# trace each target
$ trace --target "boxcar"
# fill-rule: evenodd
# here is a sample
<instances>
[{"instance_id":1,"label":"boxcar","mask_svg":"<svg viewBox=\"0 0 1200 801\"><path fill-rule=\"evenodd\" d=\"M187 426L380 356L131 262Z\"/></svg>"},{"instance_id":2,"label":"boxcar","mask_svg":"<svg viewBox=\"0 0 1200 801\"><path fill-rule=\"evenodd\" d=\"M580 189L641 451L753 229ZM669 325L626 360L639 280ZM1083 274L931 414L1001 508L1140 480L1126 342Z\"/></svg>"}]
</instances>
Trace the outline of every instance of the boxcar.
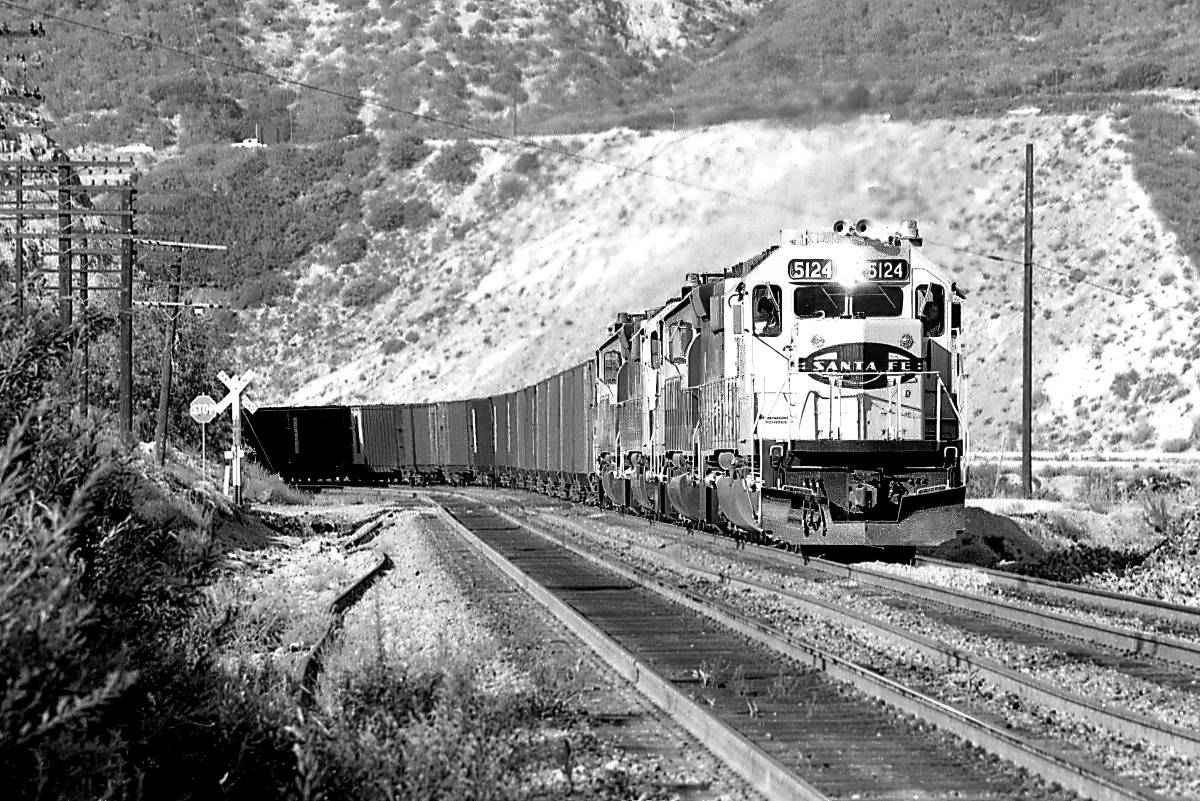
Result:
<instances>
[{"instance_id":1,"label":"boxcar","mask_svg":"<svg viewBox=\"0 0 1200 801\"><path fill-rule=\"evenodd\" d=\"M289 481L298 482L343 481L355 476L359 469L355 463L355 438L351 410L344 406L263 408L254 414L247 414L244 432L247 442L267 468Z\"/></svg>"},{"instance_id":2,"label":"boxcar","mask_svg":"<svg viewBox=\"0 0 1200 801\"><path fill-rule=\"evenodd\" d=\"M412 407L405 405L371 405L351 408L356 434L356 464L360 465L365 480L398 481L410 476L415 470L413 444Z\"/></svg>"}]
</instances>

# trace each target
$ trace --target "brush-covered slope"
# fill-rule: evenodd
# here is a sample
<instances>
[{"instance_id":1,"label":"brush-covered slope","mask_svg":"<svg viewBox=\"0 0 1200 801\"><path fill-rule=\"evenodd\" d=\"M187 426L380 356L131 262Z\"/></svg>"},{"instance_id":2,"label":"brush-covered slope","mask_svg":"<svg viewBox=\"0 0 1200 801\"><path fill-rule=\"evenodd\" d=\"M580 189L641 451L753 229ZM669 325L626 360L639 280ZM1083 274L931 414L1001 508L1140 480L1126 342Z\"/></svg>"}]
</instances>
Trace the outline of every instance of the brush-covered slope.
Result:
<instances>
[{"instance_id":1,"label":"brush-covered slope","mask_svg":"<svg viewBox=\"0 0 1200 801\"><path fill-rule=\"evenodd\" d=\"M966 411L980 445L998 447L1019 417L1021 266L979 258L956 248L1021 260L1024 143L1036 141L1036 372L1038 380L1036 441L1040 447L1113 447L1123 440L1151 445L1188 434L1200 391L1191 364L1198 352L1195 270L1153 210L1112 117L1012 115L996 118L914 122L869 118L808 130L772 123L739 123L677 133L641 134L619 131L555 142L582 158L535 156L484 148L474 179L459 194L442 187L428 195L430 215L389 233L362 229L361 256L331 248L305 264L297 302L263 310L244 329L243 363L264 372L273 400L305 403L444 399L509 390L587 358L616 311L654 307L677 292L686 272L721 269L777 240L779 228L826 227L836 218L920 219L928 253L952 268L970 295L967 316L971 389ZM367 215L428 173L439 157L431 155L407 172L380 170ZM637 167L622 172L592 160Z\"/></svg>"}]
</instances>

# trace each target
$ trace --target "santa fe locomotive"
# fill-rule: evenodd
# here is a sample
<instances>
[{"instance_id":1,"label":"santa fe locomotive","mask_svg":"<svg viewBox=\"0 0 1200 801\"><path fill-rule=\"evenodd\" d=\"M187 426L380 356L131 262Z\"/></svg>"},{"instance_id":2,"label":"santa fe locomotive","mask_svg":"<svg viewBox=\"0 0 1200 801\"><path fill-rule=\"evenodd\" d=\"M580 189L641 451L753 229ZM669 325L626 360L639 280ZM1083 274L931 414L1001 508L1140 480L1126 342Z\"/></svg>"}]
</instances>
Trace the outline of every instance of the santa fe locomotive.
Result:
<instances>
[{"instance_id":1,"label":"santa fe locomotive","mask_svg":"<svg viewBox=\"0 0 1200 801\"><path fill-rule=\"evenodd\" d=\"M534 384L502 395L426 404L262 408L250 418L250 442L266 465L293 482L394 483L477 481L519 487L782 543L805 552L833 554L886 547L895 554L942 543L964 527L966 427L959 410L963 405L961 294L949 275L924 255L915 220L887 230L862 221L838 221L830 231L781 231L781 242L721 272L690 274L679 296L639 314L620 313L591 360Z\"/></svg>"}]
</instances>

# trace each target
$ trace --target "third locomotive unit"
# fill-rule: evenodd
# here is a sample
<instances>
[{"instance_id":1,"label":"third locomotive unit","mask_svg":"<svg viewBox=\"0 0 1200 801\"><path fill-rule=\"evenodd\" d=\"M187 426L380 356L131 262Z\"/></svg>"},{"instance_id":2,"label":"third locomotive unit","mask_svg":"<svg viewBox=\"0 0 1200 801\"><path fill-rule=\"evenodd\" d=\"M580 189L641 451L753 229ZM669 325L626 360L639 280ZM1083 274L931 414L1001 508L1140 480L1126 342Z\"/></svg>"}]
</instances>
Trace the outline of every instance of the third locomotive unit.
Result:
<instances>
[{"instance_id":1,"label":"third locomotive unit","mask_svg":"<svg viewBox=\"0 0 1200 801\"><path fill-rule=\"evenodd\" d=\"M842 554L881 547L902 556L918 546L938 545L964 527L966 428L960 412L963 402L961 294L949 274L924 255L915 220L884 230L862 221L838 221L829 231L781 232L780 243L720 272L690 274L678 297L637 314L620 313L592 359L528 387L495 396L427 404L263 408L250 418L251 443L269 467L293 482L383 483L475 480L530 489L781 543L808 553Z\"/></svg>"}]
</instances>

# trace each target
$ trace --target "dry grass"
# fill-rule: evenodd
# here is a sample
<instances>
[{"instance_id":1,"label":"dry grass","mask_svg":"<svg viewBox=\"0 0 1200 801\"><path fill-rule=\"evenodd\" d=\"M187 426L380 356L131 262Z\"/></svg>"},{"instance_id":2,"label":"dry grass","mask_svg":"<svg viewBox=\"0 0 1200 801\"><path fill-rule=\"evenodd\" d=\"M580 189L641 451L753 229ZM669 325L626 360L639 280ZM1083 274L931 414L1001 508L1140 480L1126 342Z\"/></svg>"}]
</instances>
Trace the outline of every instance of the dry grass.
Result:
<instances>
[{"instance_id":1,"label":"dry grass","mask_svg":"<svg viewBox=\"0 0 1200 801\"><path fill-rule=\"evenodd\" d=\"M263 503L268 502L289 505L310 505L313 501L313 495L290 485L277 475L252 462L245 462L242 468L244 497Z\"/></svg>"}]
</instances>

